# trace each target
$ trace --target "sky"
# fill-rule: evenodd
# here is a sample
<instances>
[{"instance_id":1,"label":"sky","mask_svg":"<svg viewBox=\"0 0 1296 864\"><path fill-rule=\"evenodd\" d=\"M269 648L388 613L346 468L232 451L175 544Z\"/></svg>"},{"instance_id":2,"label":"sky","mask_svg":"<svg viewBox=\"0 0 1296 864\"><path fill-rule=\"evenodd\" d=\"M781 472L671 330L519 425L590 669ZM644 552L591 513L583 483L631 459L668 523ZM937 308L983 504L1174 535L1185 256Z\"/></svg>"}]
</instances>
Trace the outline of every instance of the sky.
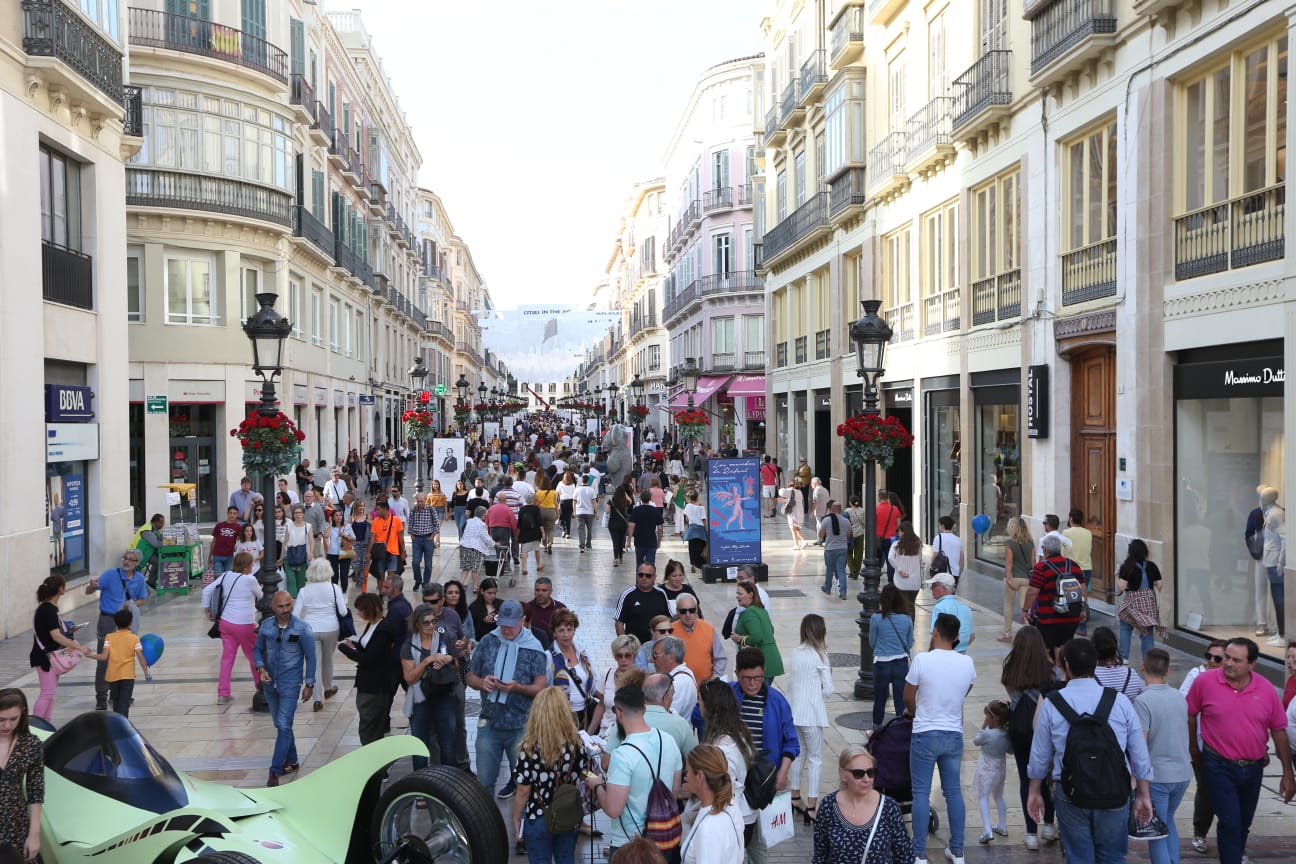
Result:
<instances>
[{"instance_id":1,"label":"sky","mask_svg":"<svg viewBox=\"0 0 1296 864\"><path fill-rule=\"evenodd\" d=\"M328 10L358 8L411 126L423 160L420 183L440 195L458 235L467 243L498 309L545 302L585 306L609 259L619 218L633 183L662 176L665 151L698 77L708 66L763 50L759 23L771 0L553 0L543 3L514 0L328 0Z\"/></svg>"}]
</instances>

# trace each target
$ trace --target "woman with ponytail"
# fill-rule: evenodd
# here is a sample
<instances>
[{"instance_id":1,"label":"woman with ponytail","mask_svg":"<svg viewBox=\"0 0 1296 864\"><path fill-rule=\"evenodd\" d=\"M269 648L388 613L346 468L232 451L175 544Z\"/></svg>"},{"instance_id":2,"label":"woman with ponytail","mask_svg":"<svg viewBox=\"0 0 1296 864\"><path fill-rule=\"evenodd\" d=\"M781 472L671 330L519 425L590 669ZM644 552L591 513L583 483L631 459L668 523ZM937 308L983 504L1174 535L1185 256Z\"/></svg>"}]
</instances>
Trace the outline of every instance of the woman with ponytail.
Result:
<instances>
[{"instance_id":1,"label":"woman with ponytail","mask_svg":"<svg viewBox=\"0 0 1296 864\"><path fill-rule=\"evenodd\" d=\"M682 842L681 864L742 864L744 856L744 827L726 757L717 746L702 744L690 751L686 758L682 789L696 798L699 806L697 816Z\"/></svg>"},{"instance_id":2,"label":"woman with ponytail","mask_svg":"<svg viewBox=\"0 0 1296 864\"><path fill-rule=\"evenodd\" d=\"M53 574L46 578L38 588L36 594L38 605L33 622L34 638L29 660L32 668L37 670L40 692L31 714L52 723L53 704L59 676L51 666L48 654L63 647L84 653L90 650L71 639L71 630L66 628L59 612L58 603L67 588L64 576Z\"/></svg>"}]
</instances>

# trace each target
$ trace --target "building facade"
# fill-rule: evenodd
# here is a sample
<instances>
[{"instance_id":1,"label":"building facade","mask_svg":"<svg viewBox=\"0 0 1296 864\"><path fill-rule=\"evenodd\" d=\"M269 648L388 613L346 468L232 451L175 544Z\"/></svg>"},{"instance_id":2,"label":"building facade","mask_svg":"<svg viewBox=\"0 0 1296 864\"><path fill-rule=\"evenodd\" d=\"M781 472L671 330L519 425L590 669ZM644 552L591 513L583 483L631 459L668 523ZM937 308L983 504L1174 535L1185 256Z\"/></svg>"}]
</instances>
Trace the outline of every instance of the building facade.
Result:
<instances>
[{"instance_id":1,"label":"building facade","mask_svg":"<svg viewBox=\"0 0 1296 864\"><path fill-rule=\"evenodd\" d=\"M127 233L121 214L125 183L124 160L140 146L138 91L122 76L129 65L124 15L115 2L83 2L76 8L59 0L6 4L0 14L0 183L6 198L0 212L0 354L11 373L0 379L0 429L7 446L0 467L1 498L0 551L10 577L0 581L0 636L30 630L36 586L45 568L72 579L98 569L124 547L134 531L128 489L129 468L123 431L127 426L126 274L121 261ZM33 280L41 282L40 303L31 289ZM45 508L30 506L43 496Z\"/></svg>"},{"instance_id":2,"label":"building facade","mask_svg":"<svg viewBox=\"0 0 1296 864\"><path fill-rule=\"evenodd\" d=\"M1094 531L1094 599L1101 609L1113 601L1114 574L1132 537L1146 540L1167 579L1161 621L1190 637L1251 633L1258 613L1274 622L1268 582L1287 582L1279 510L1270 511L1270 551L1253 561L1243 536L1260 485L1272 487L1281 506L1296 470L1285 457L1285 305L1292 272L1286 253L1285 171L1290 16L1280 2L1197 4L1145 0L934 3L878 1L778 3L766 20L765 177L756 194L773 351L768 392L772 447L785 465L806 458L837 496L859 488L860 478L845 471L836 425L862 405L849 329L864 298L878 297L893 332L882 383L882 410L902 419L917 439L884 476L883 486L900 494L922 537L932 537L938 517L952 516L977 567L1001 568L1007 521L1020 515L1038 537L1043 515L1080 508ZM983 513L992 527L976 536L970 519Z\"/></svg>"},{"instance_id":3,"label":"building facade","mask_svg":"<svg viewBox=\"0 0 1296 864\"><path fill-rule=\"evenodd\" d=\"M676 378L690 356L702 372L692 404L712 414L709 445L731 442L740 449L762 450L765 445L765 301L762 277L755 272L756 227L753 217L753 181L758 172L754 133L755 100L753 90L763 73L763 59L760 55L723 62L706 70L697 82L665 153L667 212L675 216L663 251L667 269L662 322L669 334L671 370ZM686 409L690 395L676 387L669 404L672 410Z\"/></svg>"}]
</instances>

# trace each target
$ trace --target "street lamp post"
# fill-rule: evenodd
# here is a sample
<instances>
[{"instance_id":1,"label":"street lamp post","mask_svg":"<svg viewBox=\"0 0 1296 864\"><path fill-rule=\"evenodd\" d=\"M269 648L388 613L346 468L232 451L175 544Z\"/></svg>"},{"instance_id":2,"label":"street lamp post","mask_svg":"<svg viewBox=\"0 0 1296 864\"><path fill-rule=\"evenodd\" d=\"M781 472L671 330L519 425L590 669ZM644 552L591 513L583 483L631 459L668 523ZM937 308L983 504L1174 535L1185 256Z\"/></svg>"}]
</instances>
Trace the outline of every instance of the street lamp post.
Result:
<instances>
[{"instance_id":1,"label":"street lamp post","mask_svg":"<svg viewBox=\"0 0 1296 864\"><path fill-rule=\"evenodd\" d=\"M607 385L606 390L609 395L610 410L618 415L620 422L626 422L625 410L620 410L617 399L619 387L614 380Z\"/></svg>"},{"instance_id":2,"label":"street lamp post","mask_svg":"<svg viewBox=\"0 0 1296 864\"><path fill-rule=\"evenodd\" d=\"M479 397L478 404L482 405L486 404L486 394L490 391L483 379L477 388L477 392ZM482 442L485 442L485 419L484 412L478 408L478 422L481 427L480 433Z\"/></svg>"},{"instance_id":3,"label":"street lamp post","mask_svg":"<svg viewBox=\"0 0 1296 864\"><path fill-rule=\"evenodd\" d=\"M871 615L878 611L881 568L877 555L876 532L876 462L871 457L864 464L865 556L862 569L863 587L857 598L862 608L857 622L860 634L860 667L854 687L854 698L869 701L874 698L873 655L870 641ZM892 330L878 313L882 301L874 299L863 301L864 315L853 324L850 331L851 340L857 345L857 376L864 379L863 403L865 415L878 415L878 383L884 371L883 363L886 346L892 335Z\"/></svg>"},{"instance_id":4,"label":"street lamp post","mask_svg":"<svg viewBox=\"0 0 1296 864\"><path fill-rule=\"evenodd\" d=\"M423 385L429 371L423 364L423 358L420 356L415 358L414 364L408 372L411 383L411 388L415 395L415 403L418 409L426 406L423 400ZM421 456L421 439L415 437L416 485L416 492L421 495L423 491L423 462Z\"/></svg>"},{"instance_id":5,"label":"street lamp post","mask_svg":"<svg viewBox=\"0 0 1296 864\"><path fill-rule=\"evenodd\" d=\"M627 386L634 404L645 404L645 384L637 371ZM633 460L635 475L639 477L640 469L640 454L642 450L642 442L636 433L633 450L634 454ZM633 432L638 433L641 422L637 421L632 424Z\"/></svg>"},{"instance_id":6,"label":"street lamp post","mask_svg":"<svg viewBox=\"0 0 1296 864\"><path fill-rule=\"evenodd\" d=\"M261 308L245 321L243 329L253 346L253 371L262 377L261 402L256 411L262 416L272 417L278 414L275 386L275 378L281 373L284 343L291 330L291 323L274 309L278 296L272 292L255 295ZM266 470L261 475L261 493L263 501L263 538L267 550L276 548L274 509L276 478L272 471ZM277 566L262 566L257 576L262 588L261 597L255 605L263 618L273 615L272 600L279 581ZM253 710L261 712L269 710L259 682L253 700Z\"/></svg>"}]
</instances>

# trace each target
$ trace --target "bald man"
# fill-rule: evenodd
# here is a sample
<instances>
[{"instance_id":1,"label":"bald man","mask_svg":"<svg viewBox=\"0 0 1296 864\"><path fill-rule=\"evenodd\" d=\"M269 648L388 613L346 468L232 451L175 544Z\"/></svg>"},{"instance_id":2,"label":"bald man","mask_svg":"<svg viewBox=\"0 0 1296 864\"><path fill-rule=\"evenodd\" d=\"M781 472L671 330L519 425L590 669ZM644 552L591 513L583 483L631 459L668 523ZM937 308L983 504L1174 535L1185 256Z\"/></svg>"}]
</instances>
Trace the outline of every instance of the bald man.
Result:
<instances>
[{"instance_id":1,"label":"bald man","mask_svg":"<svg viewBox=\"0 0 1296 864\"><path fill-rule=\"evenodd\" d=\"M297 703L310 701L313 691L316 668L316 654L313 633L308 624L293 615L294 601L288 591L277 591L272 600L273 617L264 618L259 627L253 653L254 665L276 729L277 735L266 786L278 786L282 775L293 773L300 768L293 730L293 725Z\"/></svg>"}]
</instances>

